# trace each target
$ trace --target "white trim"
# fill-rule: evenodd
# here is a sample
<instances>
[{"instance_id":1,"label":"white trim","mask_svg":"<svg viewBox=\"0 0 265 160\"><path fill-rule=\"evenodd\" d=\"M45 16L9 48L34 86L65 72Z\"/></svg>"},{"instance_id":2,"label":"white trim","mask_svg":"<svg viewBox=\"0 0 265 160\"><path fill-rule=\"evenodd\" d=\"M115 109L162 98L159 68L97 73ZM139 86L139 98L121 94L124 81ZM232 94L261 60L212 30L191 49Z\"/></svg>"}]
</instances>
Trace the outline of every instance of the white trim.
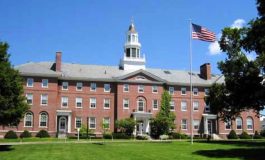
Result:
<instances>
[{"instance_id":1,"label":"white trim","mask_svg":"<svg viewBox=\"0 0 265 160\"><path fill-rule=\"evenodd\" d=\"M48 88L49 84L49 80L47 79L42 79L42 85L41 83L42 88ZM43 85L45 80L47 80L47 86L45 86Z\"/></svg>"},{"instance_id":2,"label":"white trim","mask_svg":"<svg viewBox=\"0 0 265 160\"><path fill-rule=\"evenodd\" d=\"M61 99L61 108L68 108L69 100L70 99L66 96L62 96ZM63 99L66 98L68 100L66 101L67 105L65 106L63 106Z\"/></svg>"},{"instance_id":3,"label":"white trim","mask_svg":"<svg viewBox=\"0 0 265 160\"><path fill-rule=\"evenodd\" d=\"M96 97L90 97L89 102L89 108L94 109L98 108L97 107L97 101ZM92 101L92 99L95 100L94 104L95 102L95 107L91 107Z\"/></svg>"},{"instance_id":4,"label":"white trim","mask_svg":"<svg viewBox=\"0 0 265 160\"><path fill-rule=\"evenodd\" d=\"M158 86L156 85L152 85L152 93L157 94L158 94ZM156 87L156 92L154 92L154 87Z\"/></svg>"},{"instance_id":5,"label":"white trim","mask_svg":"<svg viewBox=\"0 0 265 160\"><path fill-rule=\"evenodd\" d=\"M193 88L193 96L199 96L199 89L197 88ZM195 89L197 93L196 95L195 93Z\"/></svg>"},{"instance_id":6,"label":"white trim","mask_svg":"<svg viewBox=\"0 0 265 160\"><path fill-rule=\"evenodd\" d=\"M144 88L146 87L142 84L141 84L139 85L138 86L138 93L144 93ZM142 91L141 92L141 90L142 90Z\"/></svg>"},{"instance_id":7,"label":"white trim","mask_svg":"<svg viewBox=\"0 0 265 160\"><path fill-rule=\"evenodd\" d=\"M47 106L48 104L48 94L44 93L45 94L41 94L40 103L41 106ZM47 96L47 103L46 104L42 104L43 96L47 95L45 96Z\"/></svg>"},{"instance_id":8,"label":"white trim","mask_svg":"<svg viewBox=\"0 0 265 160\"><path fill-rule=\"evenodd\" d=\"M77 129L76 124L77 120L76 122L77 118L80 118L81 125L80 128L82 127L82 117L77 116L76 118L75 116L75 129Z\"/></svg>"},{"instance_id":9,"label":"white trim","mask_svg":"<svg viewBox=\"0 0 265 160\"><path fill-rule=\"evenodd\" d=\"M186 87L181 87L181 95L187 95L187 91ZM185 94L182 94L182 91L185 91Z\"/></svg>"},{"instance_id":10,"label":"white trim","mask_svg":"<svg viewBox=\"0 0 265 160\"><path fill-rule=\"evenodd\" d=\"M62 83L61 90L67 90L68 90L69 86L69 82L63 81ZM65 89L63 87L64 85L62 84L66 84L67 88Z\"/></svg>"},{"instance_id":11,"label":"white trim","mask_svg":"<svg viewBox=\"0 0 265 160\"><path fill-rule=\"evenodd\" d=\"M34 79L32 78L27 78L27 85L26 83L27 87L33 88L31 87L34 87ZM29 85L28 81L31 80L32 80L32 85Z\"/></svg>"},{"instance_id":12,"label":"white trim","mask_svg":"<svg viewBox=\"0 0 265 160\"><path fill-rule=\"evenodd\" d=\"M106 109L110 109L110 106L111 102L110 98L104 98L103 103L103 108ZM107 99L108 101L109 107L105 107L106 101Z\"/></svg>"},{"instance_id":13,"label":"white trim","mask_svg":"<svg viewBox=\"0 0 265 160\"><path fill-rule=\"evenodd\" d=\"M89 117L89 129L96 129L96 117ZM91 118L94 118L95 120L95 128L91 128L90 126L91 122Z\"/></svg>"},{"instance_id":14,"label":"white trim","mask_svg":"<svg viewBox=\"0 0 265 160\"><path fill-rule=\"evenodd\" d=\"M28 103L26 104L30 105L33 105L33 98L33 93L26 93L26 101L28 101L28 95L31 95L32 97L31 101L32 101L30 104Z\"/></svg>"},{"instance_id":15,"label":"white trim","mask_svg":"<svg viewBox=\"0 0 265 160\"><path fill-rule=\"evenodd\" d=\"M199 111L199 101L193 101L192 105L193 107L193 111L198 112ZM196 111L194 108L195 105L193 104L197 103L198 105L197 104L198 108L197 106L198 109Z\"/></svg>"},{"instance_id":16,"label":"white trim","mask_svg":"<svg viewBox=\"0 0 265 160\"><path fill-rule=\"evenodd\" d=\"M129 87L130 89L129 84L123 84L123 92L129 92ZM127 85L128 91L125 90L126 87L125 86Z\"/></svg>"},{"instance_id":17,"label":"white trim","mask_svg":"<svg viewBox=\"0 0 265 160\"><path fill-rule=\"evenodd\" d=\"M103 122L102 122L104 125L105 118L109 119L108 120L108 123L109 127L107 128L103 128L106 129L110 129L110 126L111 122L110 117L104 117L103 118Z\"/></svg>"},{"instance_id":18,"label":"white trim","mask_svg":"<svg viewBox=\"0 0 265 160\"><path fill-rule=\"evenodd\" d=\"M90 85L90 91L96 92L97 88L97 84L95 82L91 82ZM95 87L95 89L92 89L92 83Z\"/></svg>"},{"instance_id":19,"label":"white trim","mask_svg":"<svg viewBox=\"0 0 265 160\"><path fill-rule=\"evenodd\" d=\"M180 126L181 130L188 130L188 120L186 119L181 119L181 125ZM182 126L182 121L185 120L186 120L185 126L186 124L186 129L183 129Z\"/></svg>"},{"instance_id":20,"label":"white trim","mask_svg":"<svg viewBox=\"0 0 265 160\"><path fill-rule=\"evenodd\" d=\"M46 112L40 112L39 117L39 128L48 128L48 114ZM41 126L41 114L43 114L44 113L46 116L46 126Z\"/></svg>"},{"instance_id":21,"label":"white trim","mask_svg":"<svg viewBox=\"0 0 265 160\"><path fill-rule=\"evenodd\" d=\"M76 91L82 91L83 89L83 82L76 82ZM81 85L79 87L81 87L81 89L79 89L78 90L78 85Z\"/></svg>"},{"instance_id":22,"label":"white trim","mask_svg":"<svg viewBox=\"0 0 265 160\"><path fill-rule=\"evenodd\" d=\"M236 123L236 130L243 130L243 119L240 117L236 117L236 121L235 119ZM241 129L238 129L237 126L237 119L240 118L241 122Z\"/></svg>"},{"instance_id":23,"label":"white trim","mask_svg":"<svg viewBox=\"0 0 265 160\"><path fill-rule=\"evenodd\" d=\"M175 101L173 100L171 100L170 103L170 111L175 111L176 107L175 105ZM174 109L171 109L172 103L174 107Z\"/></svg>"},{"instance_id":24,"label":"white trim","mask_svg":"<svg viewBox=\"0 0 265 160\"><path fill-rule=\"evenodd\" d=\"M32 112L27 112L25 113L24 122L24 127L31 128L33 127L34 117L33 113ZM27 126L25 125L26 123L26 115L29 113L31 114L31 126Z\"/></svg>"},{"instance_id":25,"label":"white trim","mask_svg":"<svg viewBox=\"0 0 265 160\"><path fill-rule=\"evenodd\" d=\"M158 99L153 99L152 102L152 109L154 110L158 110L159 102L158 104ZM157 108L154 108L154 101L157 101Z\"/></svg>"},{"instance_id":26,"label":"white trim","mask_svg":"<svg viewBox=\"0 0 265 160\"><path fill-rule=\"evenodd\" d=\"M83 98L81 97L76 97L75 106L77 108L82 108L83 106ZM79 106L81 107L77 106L78 98L80 101L78 102L81 102L81 106Z\"/></svg>"},{"instance_id":27,"label":"white trim","mask_svg":"<svg viewBox=\"0 0 265 160\"><path fill-rule=\"evenodd\" d=\"M170 95L174 95L175 92L175 89L174 86L170 86L168 87L168 92ZM172 93L171 93L171 90L172 90ZM173 89L173 90L172 90Z\"/></svg>"},{"instance_id":28,"label":"white trim","mask_svg":"<svg viewBox=\"0 0 265 160\"><path fill-rule=\"evenodd\" d=\"M124 98L123 101L123 109L129 109L130 108L130 104L129 106L130 102L129 98ZM127 99L128 103L128 107L127 108L125 107L124 106L125 103L124 103Z\"/></svg>"},{"instance_id":29,"label":"white trim","mask_svg":"<svg viewBox=\"0 0 265 160\"><path fill-rule=\"evenodd\" d=\"M109 83L105 83L104 86L104 92L110 92L111 90L110 84ZM108 85L109 86L109 90L106 90L106 86Z\"/></svg>"},{"instance_id":30,"label":"white trim","mask_svg":"<svg viewBox=\"0 0 265 160\"><path fill-rule=\"evenodd\" d=\"M186 100L182 100L181 103L180 107L181 111L186 112L188 109L187 105L188 107L187 102ZM183 110L182 106L182 102L183 103L187 104L185 105L186 107L185 108L187 109Z\"/></svg>"}]
</instances>

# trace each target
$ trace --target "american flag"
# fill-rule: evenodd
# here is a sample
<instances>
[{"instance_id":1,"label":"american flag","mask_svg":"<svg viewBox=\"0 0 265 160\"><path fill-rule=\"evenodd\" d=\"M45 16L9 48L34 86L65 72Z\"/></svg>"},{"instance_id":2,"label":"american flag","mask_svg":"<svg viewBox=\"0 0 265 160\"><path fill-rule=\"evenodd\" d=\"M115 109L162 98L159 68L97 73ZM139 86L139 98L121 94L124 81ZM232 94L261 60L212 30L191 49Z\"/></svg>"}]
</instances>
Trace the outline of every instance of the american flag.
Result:
<instances>
[{"instance_id":1,"label":"american flag","mask_svg":"<svg viewBox=\"0 0 265 160\"><path fill-rule=\"evenodd\" d=\"M214 42L216 39L215 33L210 31L206 28L195 24L192 24L192 39L196 39L209 42Z\"/></svg>"}]
</instances>

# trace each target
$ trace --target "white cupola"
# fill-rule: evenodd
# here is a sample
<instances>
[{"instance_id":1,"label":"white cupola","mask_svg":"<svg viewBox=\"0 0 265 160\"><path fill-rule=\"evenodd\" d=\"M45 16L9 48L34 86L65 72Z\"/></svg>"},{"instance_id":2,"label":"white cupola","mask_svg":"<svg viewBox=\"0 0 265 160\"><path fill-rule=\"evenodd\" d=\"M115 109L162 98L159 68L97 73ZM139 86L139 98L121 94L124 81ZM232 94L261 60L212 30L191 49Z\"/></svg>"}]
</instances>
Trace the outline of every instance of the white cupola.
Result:
<instances>
[{"instance_id":1,"label":"white cupola","mask_svg":"<svg viewBox=\"0 0 265 160\"><path fill-rule=\"evenodd\" d=\"M136 30L133 22L132 22L127 33L126 37L126 41L124 47L124 55L120 62L120 68L121 68L125 70L134 70L145 69L145 57L143 56L141 56L141 45L139 42L138 34Z\"/></svg>"}]
</instances>

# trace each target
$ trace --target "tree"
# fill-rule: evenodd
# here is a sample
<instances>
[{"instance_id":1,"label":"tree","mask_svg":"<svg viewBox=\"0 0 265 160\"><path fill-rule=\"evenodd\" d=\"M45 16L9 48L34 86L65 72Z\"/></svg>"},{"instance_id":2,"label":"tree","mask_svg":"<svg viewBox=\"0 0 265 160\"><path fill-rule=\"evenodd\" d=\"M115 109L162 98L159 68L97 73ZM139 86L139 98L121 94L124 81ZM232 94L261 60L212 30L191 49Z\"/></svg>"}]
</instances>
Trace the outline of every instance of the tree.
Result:
<instances>
[{"instance_id":1,"label":"tree","mask_svg":"<svg viewBox=\"0 0 265 160\"><path fill-rule=\"evenodd\" d=\"M18 125L21 119L24 115L27 110L28 110L28 106L23 95L23 80L20 76L18 72L12 67L10 62L9 61L9 56L11 56L7 53L8 47L9 47L7 43L0 42L0 125L6 126L9 125Z\"/></svg>"},{"instance_id":2,"label":"tree","mask_svg":"<svg viewBox=\"0 0 265 160\"><path fill-rule=\"evenodd\" d=\"M155 138L159 138L160 135L167 134L172 130L175 128L174 122L175 118L175 114L174 113L170 111L170 105L171 97L168 92L168 91L165 90L162 95L161 104L161 108L155 118L151 119L150 125L151 127L151 136Z\"/></svg>"},{"instance_id":3,"label":"tree","mask_svg":"<svg viewBox=\"0 0 265 160\"><path fill-rule=\"evenodd\" d=\"M263 57L265 57L265 49L264 45L265 39L265 26L264 17L265 9L264 11L265 2L259 0L257 1L259 13L262 16L254 20L252 20L247 27L239 29L237 28L224 28L222 31L222 36L219 42L222 51L227 53L227 57L224 61L218 62L218 67L223 74L225 83L223 84L214 84L210 89L210 95L206 99L206 103L211 105L212 113L218 114L220 118L226 121L235 119L241 112L251 109L257 113L264 109L265 101L265 87L263 78L264 78L261 74L261 68L265 66ZM254 61L248 60L246 56L246 51L248 52L253 51L257 52L258 58Z\"/></svg>"},{"instance_id":4,"label":"tree","mask_svg":"<svg viewBox=\"0 0 265 160\"><path fill-rule=\"evenodd\" d=\"M129 136L131 136L134 130L136 123L137 122L133 119L131 118L127 118L125 119L117 120L116 123L117 128L123 133L124 133Z\"/></svg>"}]
</instances>

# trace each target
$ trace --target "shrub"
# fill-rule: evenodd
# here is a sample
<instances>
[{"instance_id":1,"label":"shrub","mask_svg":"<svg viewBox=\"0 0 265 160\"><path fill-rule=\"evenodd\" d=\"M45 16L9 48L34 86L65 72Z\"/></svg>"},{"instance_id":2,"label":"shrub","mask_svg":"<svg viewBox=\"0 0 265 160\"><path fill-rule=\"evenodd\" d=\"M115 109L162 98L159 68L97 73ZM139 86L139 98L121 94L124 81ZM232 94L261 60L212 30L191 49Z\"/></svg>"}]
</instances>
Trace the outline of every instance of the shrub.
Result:
<instances>
[{"instance_id":1,"label":"shrub","mask_svg":"<svg viewBox=\"0 0 265 160\"><path fill-rule=\"evenodd\" d=\"M261 139L263 137L257 132L259 131L255 131L254 138L255 139Z\"/></svg>"},{"instance_id":2,"label":"shrub","mask_svg":"<svg viewBox=\"0 0 265 160\"><path fill-rule=\"evenodd\" d=\"M238 137L235 131L233 130L231 130L227 137L229 139L238 139Z\"/></svg>"},{"instance_id":3,"label":"shrub","mask_svg":"<svg viewBox=\"0 0 265 160\"><path fill-rule=\"evenodd\" d=\"M50 137L50 136L46 130L40 130L36 135L36 137L42 138L49 137Z\"/></svg>"},{"instance_id":4,"label":"shrub","mask_svg":"<svg viewBox=\"0 0 265 160\"><path fill-rule=\"evenodd\" d=\"M125 133L113 133L112 135L114 139L129 139L132 137L130 136L129 136Z\"/></svg>"},{"instance_id":5,"label":"shrub","mask_svg":"<svg viewBox=\"0 0 265 160\"><path fill-rule=\"evenodd\" d=\"M148 140L149 138L149 136L147 135L137 135L136 138L138 140Z\"/></svg>"},{"instance_id":6,"label":"shrub","mask_svg":"<svg viewBox=\"0 0 265 160\"><path fill-rule=\"evenodd\" d=\"M20 134L20 138L27 138L32 137L31 133L29 131L25 130L24 131L24 132Z\"/></svg>"},{"instance_id":7,"label":"shrub","mask_svg":"<svg viewBox=\"0 0 265 160\"><path fill-rule=\"evenodd\" d=\"M6 139L17 139L18 137L16 133L12 130L11 130L7 132L4 137Z\"/></svg>"},{"instance_id":8,"label":"shrub","mask_svg":"<svg viewBox=\"0 0 265 160\"><path fill-rule=\"evenodd\" d=\"M170 137L173 139L188 139L189 138L188 135L187 135L183 133L174 132L170 134Z\"/></svg>"},{"instance_id":9,"label":"shrub","mask_svg":"<svg viewBox=\"0 0 265 160\"><path fill-rule=\"evenodd\" d=\"M169 138L169 136L167 135L161 135L160 134L159 139L164 140L170 139Z\"/></svg>"},{"instance_id":10,"label":"shrub","mask_svg":"<svg viewBox=\"0 0 265 160\"><path fill-rule=\"evenodd\" d=\"M265 137L265 130L262 130L260 133L261 136L264 137Z\"/></svg>"},{"instance_id":11,"label":"shrub","mask_svg":"<svg viewBox=\"0 0 265 160\"><path fill-rule=\"evenodd\" d=\"M240 136L239 135L240 139L251 139L251 136L245 131L244 130Z\"/></svg>"},{"instance_id":12,"label":"shrub","mask_svg":"<svg viewBox=\"0 0 265 160\"><path fill-rule=\"evenodd\" d=\"M128 134L126 135L131 136L134 130L135 124L136 126L136 121L134 119L130 118L125 118L127 119L123 119L116 121L117 128L123 133Z\"/></svg>"},{"instance_id":13,"label":"shrub","mask_svg":"<svg viewBox=\"0 0 265 160\"><path fill-rule=\"evenodd\" d=\"M103 136L104 139L112 139L112 134L110 133L104 133Z\"/></svg>"}]
</instances>

